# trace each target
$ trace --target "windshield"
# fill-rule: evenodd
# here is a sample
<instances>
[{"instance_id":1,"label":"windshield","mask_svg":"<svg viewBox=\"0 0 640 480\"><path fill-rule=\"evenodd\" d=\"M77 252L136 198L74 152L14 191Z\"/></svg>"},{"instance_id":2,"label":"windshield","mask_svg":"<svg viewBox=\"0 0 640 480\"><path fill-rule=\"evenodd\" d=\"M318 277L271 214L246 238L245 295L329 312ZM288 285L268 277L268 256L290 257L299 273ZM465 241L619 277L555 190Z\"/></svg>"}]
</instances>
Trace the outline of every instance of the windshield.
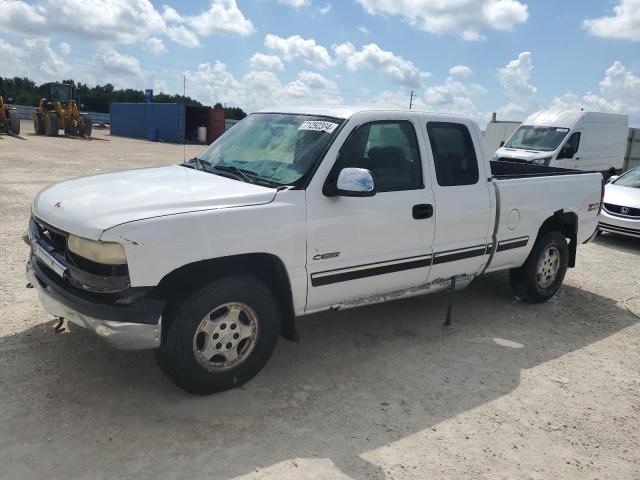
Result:
<instances>
[{"instance_id":1,"label":"windshield","mask_svg":"<svg viewBox=\"0 0 640 480\"><path fill-rule=\"evenodd\" d=\"M197 156L195 162L200 161L206 171L214 173L238 173L235 177L241 180L269 184L277 186L292 185L309 173L333 137L342 121L332 118L290 114L252 114L234 126Z\"/></svg>"},{"instance_id":2,"label":"windshield","mask_svg":"<svg viewBox=\"0 0 640 480\"><path fill-rule=\"evenodd\" d=\"M613 182L615 185L636 188L640 188L640 167L630 171L623 175L618 179Z\"/></svg>"},{"instance_id":3,"label":"windshield","mask_svg":"<svg viewBox=\"0 0 640 480\"><path fill-rule=\"evenodd\" d=\"M568 128L529 126L520 126L514 133L504 146L508 148L533 150L542 151L553 151L558 147L569 131Z\"/></svg>"},{"instance_id":4,"label":"windshield","mask_svg":"<svg viewBox=\"0 0 640 480\"><path fill-rule=\"evenodd\" d=\"M53 102L58 101L63 103L67 103L70 98L70 87L67 85L50 85L50 100Z\"/></svg>"}]
</instances>

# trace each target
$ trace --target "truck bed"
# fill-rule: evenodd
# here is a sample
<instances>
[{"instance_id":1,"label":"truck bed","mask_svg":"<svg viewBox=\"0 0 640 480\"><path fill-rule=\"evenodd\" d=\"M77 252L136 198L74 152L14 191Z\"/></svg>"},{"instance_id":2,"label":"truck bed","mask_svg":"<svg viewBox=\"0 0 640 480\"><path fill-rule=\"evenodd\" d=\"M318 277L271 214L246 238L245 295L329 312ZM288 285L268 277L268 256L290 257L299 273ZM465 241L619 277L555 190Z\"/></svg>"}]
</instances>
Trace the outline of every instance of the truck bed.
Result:
<instances>
[{"instance_id":1,"label":"truck bed","mask_svg":"<svg viewBox=\"0 0 640 480\"><path fill-rule=\"evenodd\" d=\"M577 170L554 167L536 165L528 162L499 160L490 161L492 176L496 179L510 179L538 177L565 175L590 174L599 172Z\"/></svg>"}]
</instances>

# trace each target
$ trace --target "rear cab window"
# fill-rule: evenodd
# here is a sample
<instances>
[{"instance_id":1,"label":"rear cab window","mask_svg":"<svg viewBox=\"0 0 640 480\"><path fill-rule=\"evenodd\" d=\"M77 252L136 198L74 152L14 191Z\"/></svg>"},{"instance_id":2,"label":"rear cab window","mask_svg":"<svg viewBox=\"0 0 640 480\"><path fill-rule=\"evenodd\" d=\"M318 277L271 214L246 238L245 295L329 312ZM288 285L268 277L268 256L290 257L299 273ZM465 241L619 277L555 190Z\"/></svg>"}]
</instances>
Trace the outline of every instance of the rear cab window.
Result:
<instances>
[{"instance_id":1,"label":"rear cab window","mask_svg":"<svg viewBox=\"0 0 640 480\"><path fill-rule=\"evenodd\" d=\"M466 185L475 185L479 179L479 170L475 147L468 129L464 124L447 122L427 122L427 131L434 160L436 178L439 185L444 187Z\"/></svg>"}]
</instances>

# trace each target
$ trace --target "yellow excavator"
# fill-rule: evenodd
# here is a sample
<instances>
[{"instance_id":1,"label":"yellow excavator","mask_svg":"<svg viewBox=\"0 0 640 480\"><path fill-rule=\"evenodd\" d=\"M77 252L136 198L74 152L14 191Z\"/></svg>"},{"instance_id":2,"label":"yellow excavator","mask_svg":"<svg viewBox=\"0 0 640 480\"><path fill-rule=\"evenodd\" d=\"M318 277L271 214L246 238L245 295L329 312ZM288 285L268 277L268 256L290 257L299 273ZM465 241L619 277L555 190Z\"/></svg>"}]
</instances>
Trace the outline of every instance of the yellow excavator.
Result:
<instances>
[{"instance_id":1,"label":"yellow excavator","mask_svg":"<svg viewBox=\"0 0 640 480\"><path fill-rule=\"evenodd\" d=\"M19 135L20 131L20 121L15 108L11 108L6 104L4 102L4 87L2 79L0 77L0 133L3 133L13 135Z\"/></svg>"},{"instance_id":2,"label":"yellow excavator","mask_svg":"<svg viewBox=\"0 0 640 480\"><path fill-rule=\"evenodd\" d=\"M80 113L75 98L75 90L73 84L63 83L47 83L42 86L46 96L40 101L36 111L32 113L34 128L35 133L39 135L57 136L61 128L66 136L90 137L92 130L92 121L88 115Z\"/></svg>"}]
</instances>

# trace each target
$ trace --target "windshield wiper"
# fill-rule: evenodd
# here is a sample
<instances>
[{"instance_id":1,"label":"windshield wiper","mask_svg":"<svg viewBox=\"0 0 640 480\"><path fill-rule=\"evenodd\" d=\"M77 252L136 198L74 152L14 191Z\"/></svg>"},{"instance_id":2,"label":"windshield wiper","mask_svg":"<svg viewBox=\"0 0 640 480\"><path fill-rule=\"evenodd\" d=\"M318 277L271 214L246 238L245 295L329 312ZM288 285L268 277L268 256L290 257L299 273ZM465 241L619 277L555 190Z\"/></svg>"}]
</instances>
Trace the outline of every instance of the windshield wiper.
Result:
<instances>
[{"instance_id":1,"label":"windshield wiper","mask_svg":"<svg viewBox=\"0 0 640 480\"><path fill-rule=\"evenodd\" d=\"M183 165L189 167L187 168L192 168L191 165L186 165L191 162L192 162L196 164L196 170L206 171L205 165L207 166L211 166L211 164L209 161L201 159L197 156L183 162Z\"/></svg>"},{"instance_id":2,"label":"windshield wiper","mask_svg":"<svg viewBox=\"0 0 640 480\"><path fill-rule=\"evenodd\" d=\"M233 173L240 177L248 183L255 184L255 180L248 175L256 176L255 172L248 170L242 169L234 166L222 165L214 165L212 170L218 170L220 171Z\"/></svg>"}]
</instances>

